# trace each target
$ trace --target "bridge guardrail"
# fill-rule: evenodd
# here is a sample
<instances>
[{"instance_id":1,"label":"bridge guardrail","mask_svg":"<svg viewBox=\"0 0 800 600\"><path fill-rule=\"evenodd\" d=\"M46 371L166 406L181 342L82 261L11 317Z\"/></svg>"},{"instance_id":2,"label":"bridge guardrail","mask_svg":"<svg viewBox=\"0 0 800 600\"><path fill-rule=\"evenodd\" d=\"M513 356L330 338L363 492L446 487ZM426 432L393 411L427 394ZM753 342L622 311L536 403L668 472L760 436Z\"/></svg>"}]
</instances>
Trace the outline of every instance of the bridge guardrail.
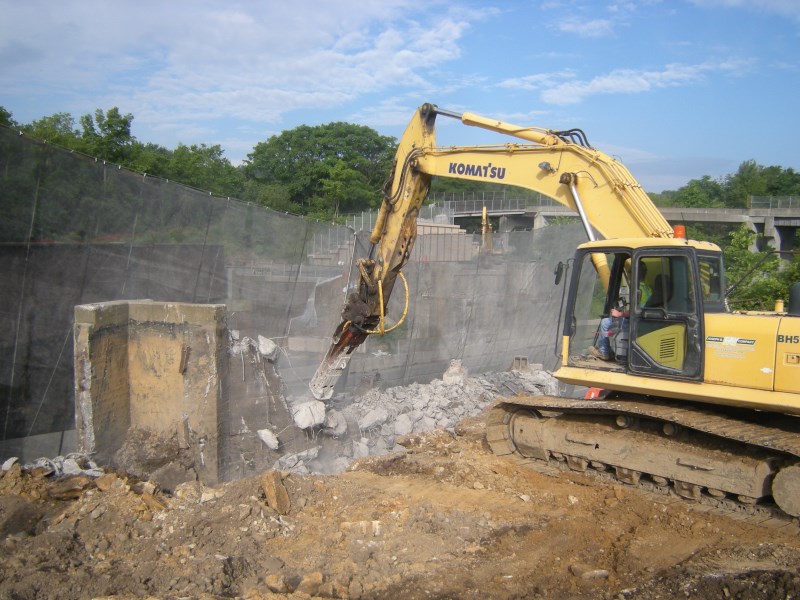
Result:
<instances>
[{"instance_id":1,"label":"bridge guardrail","mask_svg":"<svg viewBox=\"0 0 800 600\"><path fill-rule=\"evenodd\" d=\"M800 196L749 196L748 205L750 208L773 209L800 209Z\"/></svg>"}]
</instances>

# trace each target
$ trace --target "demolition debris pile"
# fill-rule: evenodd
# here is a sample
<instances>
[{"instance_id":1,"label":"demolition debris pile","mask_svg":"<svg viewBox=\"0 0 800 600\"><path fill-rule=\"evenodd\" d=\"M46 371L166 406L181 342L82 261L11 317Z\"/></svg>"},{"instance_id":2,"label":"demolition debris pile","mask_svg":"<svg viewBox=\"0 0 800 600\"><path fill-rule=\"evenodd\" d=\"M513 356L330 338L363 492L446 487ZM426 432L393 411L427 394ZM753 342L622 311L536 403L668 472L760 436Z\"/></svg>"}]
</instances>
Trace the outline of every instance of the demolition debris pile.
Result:
<instances>
[{"instance_id":1,"label":"demolition debris pile","mask_svg":"<svg viewBox=\"0 0 800 600\"><path fill-rule=\"evenodd\" d=\"M499 397L522 393L529 395L555 394L559 383L546 371L519 371L488 373L475 377L470 377L459 361L453 361L441 380L435 380L428 384L413 384L391 388L384 391L373 389L359 397L348 409L348 413L357 419L359 431L365 434L360 441L354 443L354 457L379 454L394 449L396 437L414 433L420 433L437 429L452 431L457 423L464 418L477 415L490 403Z\"/></svg>"},{"instance_id":2,"label":"demolition debris pile","mask_svg":"<svg viewBox=\"0 0 800 600\"><path fill-rule=\"evenodd\" d=\"M554 394L558 388L558 381L545 370L493 372L471 377L458 360L453 360L442 378L426 384L413 383L407 386L397 386L383 390L373 387L357 398L345 395L335 399L329 408L319 401L303 401L291 407L295 424L299 429L317 431L330 440L305 450L279 458L272 468L302 473L336 473L344 471L354 459L384 454L398 449L397 440L401 436L440 429L452 432L460 420L477 415L497 398L522 393L529 395ZM258 432L267 445L277 436L268 430Z\"/></svg>"}]
</instances>

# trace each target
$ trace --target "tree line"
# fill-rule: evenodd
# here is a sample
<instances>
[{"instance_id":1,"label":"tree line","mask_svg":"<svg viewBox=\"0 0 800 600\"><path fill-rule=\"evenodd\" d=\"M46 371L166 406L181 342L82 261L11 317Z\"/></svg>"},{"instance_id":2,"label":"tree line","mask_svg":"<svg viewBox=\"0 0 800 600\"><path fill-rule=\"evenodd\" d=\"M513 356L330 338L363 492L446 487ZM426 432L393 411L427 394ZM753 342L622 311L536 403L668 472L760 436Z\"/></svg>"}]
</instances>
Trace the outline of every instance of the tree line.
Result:
<instances>
[{"instance_id":1,"label":"tree line","mask_svg":"<svg viewBox=\"0 0 800 600\"><path fill-rule=\"evenodd\" d=\"M174 181L224 197L232 197L283 212L330 221L342 220L344 215L379 207L382 197L381 189L390 171L396 148L394 137L382 136L369 127L341 122L315 126L301 126L283 132L257 144L242 165L235 166L226 158L220 145L180 144L174 149L139 141L130 133L134 115L123 114L115 107L104 111L99 109L76 120L70 113L59 113L24 124L15 122L11 112L0 106L0 124L15 128L35 138L152 176Z\"/></svg>"},{"instance_id":2,"label":"tree line","mask_svg":"<svg viewBox=\"0 0 800 600\"><path fill-rule=\"evenodd\" d=\"M312 126L302 125L257 143L242 165L235 166L226 158L220 145L179 145L174 149L139 141L130 133L134 115L121 113L117 107L84 115L77 120L69 113L59 113L24 124L15 122L11 113L0 105L0 124L16 128L36 138L150 175L172 180L222 196L234 197L295 214L330 219L379 206L383 184L390 171L397 145L396 138L381 135L370 127L341 122ZM736 172L718 179L707 176L693 180L677 190L648 194L657 206L721 208L746 208L749 196L777 196L800 195L800 173L790 168L758 165L754 160L745 160ZM481 185L466 181L445 179L434 181L435 191L481 190ZM485 190L498 190L497 185L485 184Z\"/></svg>"},{"instance_id":3,"label":"tree line","mask_svg":"<svg viewBox=\"0 0 800 600\"><path fill-rule=\"evenodd\" d=\"M226 158L220 145L180 144L173 149L137 140L131 133L133 115L121 113L117 107L84 115L77 120L69 113L57 113L26 124L17 123L9 111L0 106L0 124L16 128L33 137L152 176L174 181L221 196L232 197L276 210L326 221L341 221L345 215L378 208L382 200L382 188L390 172L397 145L396 138L381 135L369 127L341 122L313 126L303 125L282 132L256 144L242 165L234 165ZM648 194L657 206L722 208L745 208L750 196L800 196L800 174L791 168L758 165L753 159L741 163L736 173L717 179L707 176L691 181L677 190ZM788 263L770 255L755 270L756 275L738 287L737 296L745 308L753 308L767 298L787 297L790 284L800 280L800 257ZM721 225L689 226L689 237L714 241L726 252L729 284L745 275L762 256L750 252L755 235L743 226L735 229ZM498 186L448 179L434 179L433 191L498 191ZM793 248L800 249L800 236L795 236Z\"/></svg>"}]
</instances>

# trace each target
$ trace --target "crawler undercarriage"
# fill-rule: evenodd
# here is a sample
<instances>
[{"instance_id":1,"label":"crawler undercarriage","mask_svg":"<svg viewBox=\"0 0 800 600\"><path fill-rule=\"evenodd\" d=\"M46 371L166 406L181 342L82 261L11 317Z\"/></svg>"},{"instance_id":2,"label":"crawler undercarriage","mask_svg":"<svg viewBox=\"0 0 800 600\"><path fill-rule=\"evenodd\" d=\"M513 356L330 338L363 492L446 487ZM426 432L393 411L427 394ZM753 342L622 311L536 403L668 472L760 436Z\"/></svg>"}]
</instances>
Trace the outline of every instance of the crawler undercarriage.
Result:
<instances>
[{"instance_id":1,"label":"crawler undercarriage","mask_svg":"<svg viewBox=\"0 0 800 600\"><path fill-rule=\"evenodd\" d=\"M757 414L758 422L753 421L753 412L724 411L661 399L628 396L601 400L580 400L543 396L518 396L499 403L491 411L487 425L487 440L496 454L516 456L559 464L574 471L601 473L627 484L644 484L658 491L697 501L712 499L724 509L753 512L765 510L791 517L800 516L800 419L783 415Z\"/></svg>"}]
</instances>

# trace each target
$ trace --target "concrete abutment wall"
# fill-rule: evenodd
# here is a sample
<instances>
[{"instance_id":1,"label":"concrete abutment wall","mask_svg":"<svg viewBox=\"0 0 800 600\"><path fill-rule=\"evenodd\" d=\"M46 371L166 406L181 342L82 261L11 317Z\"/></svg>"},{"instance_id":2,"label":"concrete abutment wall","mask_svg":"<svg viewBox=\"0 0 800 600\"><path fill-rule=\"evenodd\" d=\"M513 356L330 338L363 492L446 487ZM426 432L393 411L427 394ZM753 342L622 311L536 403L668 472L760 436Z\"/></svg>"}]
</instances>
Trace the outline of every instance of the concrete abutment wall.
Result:
<instances>
[{"instance_id":1,"label":"concrete abutment wall","mask_svg":"<svg viewBox=\"0 0 800 600\"><path fill-rule=\"evenodd\" d=\"M219 434L228 342L224 305L157 302L144 300L108 302L76 306L74 328L76 425L79 451L94 454L100 461L110 461L122 444L131 428L139 428L167 436L177 435L180 443L196 454L195 467L200 479L206 482L219 481L220 442Z\"/></svg>"}]
</instances>

